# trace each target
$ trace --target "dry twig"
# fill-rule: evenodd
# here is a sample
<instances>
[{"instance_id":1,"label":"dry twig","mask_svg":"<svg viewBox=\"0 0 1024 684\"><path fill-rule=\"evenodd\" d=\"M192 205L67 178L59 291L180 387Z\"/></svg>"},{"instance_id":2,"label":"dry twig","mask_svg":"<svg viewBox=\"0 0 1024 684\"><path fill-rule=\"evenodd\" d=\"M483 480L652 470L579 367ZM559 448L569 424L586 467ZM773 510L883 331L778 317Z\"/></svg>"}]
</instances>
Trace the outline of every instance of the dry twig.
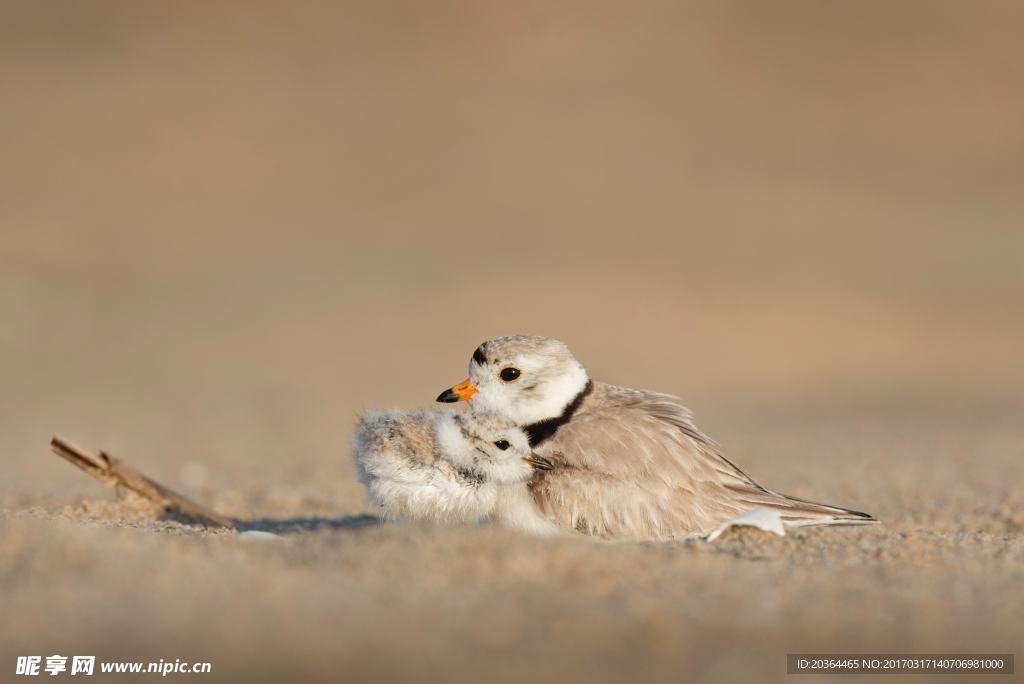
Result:
<instances>
[{"instance_id":1,"label":"dry twig","mask_svg":"<svg viewBox=\"0 0 1024 684\"><path fill-rule=\"evenodd\" d=\"M51 442L53 451L77 466L96 479L110 486L122 486L152 501L166 510L174 510L191 517L202 519L218 526L227 527L234 527L235 523L192 502L135 471L102 451L97 456L58 436L54 436Z\"/></svg>"}]
</instances>

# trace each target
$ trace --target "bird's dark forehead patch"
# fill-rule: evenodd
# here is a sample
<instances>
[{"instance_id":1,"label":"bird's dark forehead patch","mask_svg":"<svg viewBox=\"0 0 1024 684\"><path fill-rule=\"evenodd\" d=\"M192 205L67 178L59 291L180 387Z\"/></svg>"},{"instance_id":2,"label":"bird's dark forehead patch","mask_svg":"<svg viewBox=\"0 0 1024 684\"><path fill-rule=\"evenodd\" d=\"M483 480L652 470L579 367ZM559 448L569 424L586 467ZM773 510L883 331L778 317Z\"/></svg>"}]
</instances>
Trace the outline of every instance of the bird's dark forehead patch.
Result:
<instances>
[{"instance_id":1,"label":"bird's dark forehead patch","mask_svg":"<svg viewBox=\"0 0 1024 684\"><path fill-rule=\"evenodd\" d=\"M481 365L485 364L487 360L483 350L485 345L480 345L475 351L473 355L473 361Z\"/></svg>"}]
</instances>

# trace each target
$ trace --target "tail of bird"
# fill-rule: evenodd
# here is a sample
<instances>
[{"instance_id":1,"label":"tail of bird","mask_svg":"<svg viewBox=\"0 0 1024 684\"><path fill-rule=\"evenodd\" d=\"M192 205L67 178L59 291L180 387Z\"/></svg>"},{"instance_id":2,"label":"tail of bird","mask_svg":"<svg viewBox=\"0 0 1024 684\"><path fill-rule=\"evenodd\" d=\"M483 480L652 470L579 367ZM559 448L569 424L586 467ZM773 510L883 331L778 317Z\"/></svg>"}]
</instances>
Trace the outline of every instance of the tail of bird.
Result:
<instances>
[{"instance_id":1,"label":"tail of bird","mask_svg":"<svg viewBox=\"0 0 1024 684\"><path fill-rule=\"evenodd\" d=\"M871 525L880 522L870 514L804 500L766 490L754 489L736 493L736 499L753 508L766 508L777 511L785 524L789 527Z\"/></svg>"}]
</instances>

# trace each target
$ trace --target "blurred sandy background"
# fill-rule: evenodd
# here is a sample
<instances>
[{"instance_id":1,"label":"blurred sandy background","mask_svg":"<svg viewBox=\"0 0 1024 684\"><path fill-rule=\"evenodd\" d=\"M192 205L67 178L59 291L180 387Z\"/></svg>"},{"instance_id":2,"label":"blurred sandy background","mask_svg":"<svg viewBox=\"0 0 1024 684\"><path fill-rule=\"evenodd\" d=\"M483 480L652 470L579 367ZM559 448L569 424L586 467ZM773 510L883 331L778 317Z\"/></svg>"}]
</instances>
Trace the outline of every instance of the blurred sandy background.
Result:
<instances>
[{"instance_id":1,"label":"blurred sandy background","mask_svg":"<svg viewBox=\"0 0 1024 684\"><path fill-rule=\"evenodd\" d=\"M13 672L14 655L93 654L112 660L212 660L215 680L617 681L784 680L786 652L1011 652L1024 641L1024 388L1024 8L1016 2L87 2L0 1L0 606L0 672ZM811 531L777 541L741 534L718 547L542 542L491 530L341 525L348 517L372 512L349 464L349 433L361 410L424 405L464 377L472 349L486 338L521 332L562 339L598 380L678 394L727 453L774 489L878 514L887 524L875 531ZM46 448L53 432L119 457L220 512L293 533L283 546L261 547L140 516Z\"/></svg>"}]
</instances>

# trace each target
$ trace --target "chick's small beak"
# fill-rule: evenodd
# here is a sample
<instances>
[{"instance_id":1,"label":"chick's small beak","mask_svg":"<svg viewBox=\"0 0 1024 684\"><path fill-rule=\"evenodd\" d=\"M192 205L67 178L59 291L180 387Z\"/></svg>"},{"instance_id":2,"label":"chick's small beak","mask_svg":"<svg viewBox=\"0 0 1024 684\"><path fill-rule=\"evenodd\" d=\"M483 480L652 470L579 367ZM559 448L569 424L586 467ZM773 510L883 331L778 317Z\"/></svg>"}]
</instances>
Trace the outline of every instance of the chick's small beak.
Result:
<instances>
[{"instance_id":1,"label":"chick's small beak","mask_svg":"<svg viewBox=\"0 0 1024 684\"><path fill-rule=\"evenodd\" d=\"M468 379L452 388L444 391L437 399L436 402L449 403L453 403L469 399L478 391L471 383Z\"/></svg>"},{"instance_id":2,"label":"chick's small beak","mask_svg":"<svg viewBox=\"0 0 1024 684\"><path fill-rule=\"evenodd\" d=\"M554 468L553 464L547 459L532 453L529 457L523 457L523 460L532 466L536 470L553 470Z\"/></svg>"}]
</instances>

